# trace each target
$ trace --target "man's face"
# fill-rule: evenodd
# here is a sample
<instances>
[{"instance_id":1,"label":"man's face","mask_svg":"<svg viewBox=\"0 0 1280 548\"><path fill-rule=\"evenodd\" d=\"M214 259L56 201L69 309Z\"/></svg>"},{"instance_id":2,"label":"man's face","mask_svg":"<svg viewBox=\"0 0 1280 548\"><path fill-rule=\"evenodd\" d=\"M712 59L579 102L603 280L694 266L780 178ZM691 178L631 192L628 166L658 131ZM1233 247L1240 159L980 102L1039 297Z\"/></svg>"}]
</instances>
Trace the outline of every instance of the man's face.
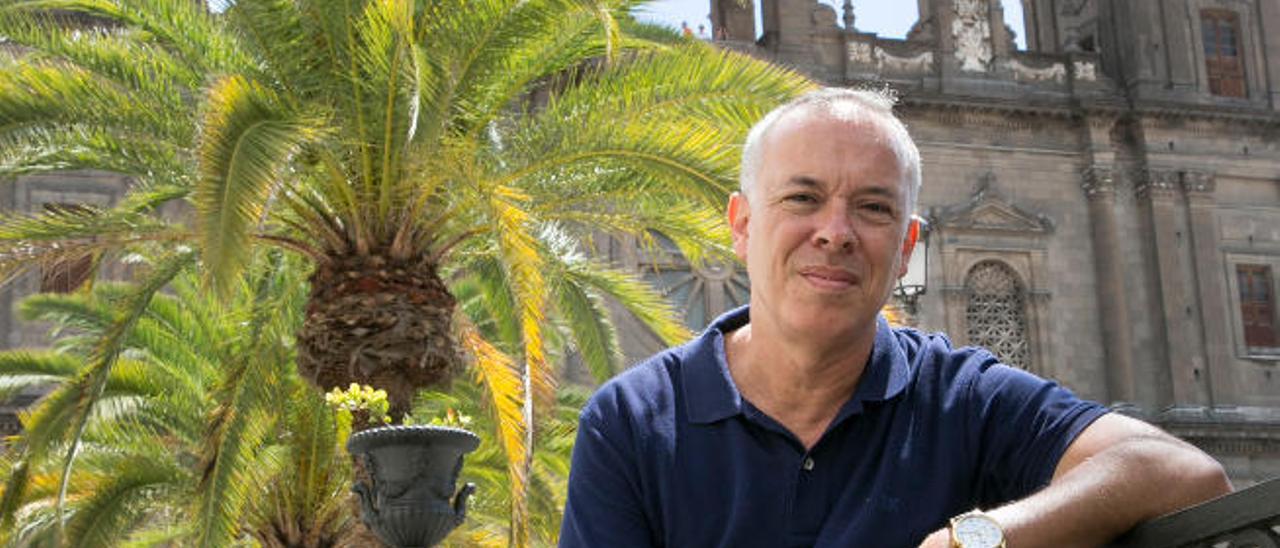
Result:
<instances>
[{"instance_id":1,"label":"man's face","mask_svg":"<svg viewBox=\"0 0 1280 548\"><path fill-rule=\"evenodd\" d=\"M751 323L768 322L783 336L826 342L874 335L874 318L886 300L896 280L904 274L914 239L905 237L911 212L906 210L909 184L904 166L892 148L888 132L875 123L842 121L804 107L780 119L761 141L761 162L749 197L736 194L730 200L729 212L736 254L746 263L751 283Z\"/></svg>"}]
</instances>

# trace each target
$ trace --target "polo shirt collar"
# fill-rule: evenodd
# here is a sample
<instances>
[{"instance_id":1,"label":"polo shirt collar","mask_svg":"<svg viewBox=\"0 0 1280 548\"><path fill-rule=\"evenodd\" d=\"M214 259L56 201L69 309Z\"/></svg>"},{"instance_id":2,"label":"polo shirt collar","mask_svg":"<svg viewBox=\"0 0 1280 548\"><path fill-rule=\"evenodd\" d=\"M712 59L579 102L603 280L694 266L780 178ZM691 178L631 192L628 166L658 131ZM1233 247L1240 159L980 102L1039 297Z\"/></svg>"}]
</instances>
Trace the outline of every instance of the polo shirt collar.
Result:
<instances>
[{"instance_id":1,"label":"polo shirt collar","mask_svg":"<svg viewBox=\"0 0 1280 548\"><path fill-rule=\"evenodd\" d=\"M696 424L712 423L740 414L743 408L742 397L729 373L725 351L724 335L749 323L749 310L746 305L719 316L688 346L681 369L684 397L687 406L689 422ZM861 411L864 402L889 400L904 391L909 379L909 369L904 350L884 318L877 317L877 331L871 356L854 394L838 413L838 418Z\"/></svg>"}]
</instances>

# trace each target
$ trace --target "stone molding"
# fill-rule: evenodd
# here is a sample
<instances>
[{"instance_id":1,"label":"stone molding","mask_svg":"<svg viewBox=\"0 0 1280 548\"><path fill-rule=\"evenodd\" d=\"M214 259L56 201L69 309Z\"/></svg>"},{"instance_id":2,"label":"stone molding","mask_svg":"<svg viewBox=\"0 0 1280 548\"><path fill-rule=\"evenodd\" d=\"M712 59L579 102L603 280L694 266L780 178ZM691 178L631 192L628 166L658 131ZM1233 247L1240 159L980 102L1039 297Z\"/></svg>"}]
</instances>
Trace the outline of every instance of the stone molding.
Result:
<instances>
[{"instance_id":1,"label":"stone molding","mask_svg":"<svg viewBox=\"0 0 1280 548\"><path fill-rule=\"evenodd\" d=\"M1115 170L1109 166L1094 165L1084 168L1081 172L1081 186L1086 196L1090 200L1113 197L1117 187Z\"/></svg>"},{"instance_id":2,"label":"stone molding","mask_svg":"<svg viewBox=\"0 0 1280 548\"><path fill-rule=\"evenodd\" d=\"M1072 111L1065 108L1039 107L1008 102L1001 104L975 103L962 104L951 101L935 101L917 96L908 96L903 98L899 108L903 113L924 118L942 124L950 125L977 126L996 129L1023 130L1043 128L1046 123L1060 123L1069 128L1075 118Z\"/></svg>"},{"instance_id":3,"label":"stone molding","mask_svg":"<svg viewBox=\"0 0 1280 548\"><path fill-rule=\"evenodd\" d=\"M1156 168L1142 168L1135 171L1134 178L1136 183L1134 191L1137 198L1160 199L1166 199L1175 197L1182 186L1180 174L1177 170Z\"/></svg>"},{"instance_id":4,"label":"stone molding","mask_svg":"<svg viewBox=\"0 0 1280 548\"><path fill-rule=\"evenodd\" d=\"M1143 168L1135 171L1134 176L1136 182L1135 195L1140 198L1164 199L1173 198L1181 192L1190 198L1204 198L1211 197L1216 187L1216 177L1214 173L1198 170L1183 170L1160 168Z\"/></svg>"},{"instance_id":5,"label":"stone molding","mask_svg":"<svg viewBox=\"0 0 1280 548\"><path fill-rule=\"evenodd\" d=\"M1004 232L1021 236L1032 234L1046 234L1054 232L1054 224L1045 214L1026 211L1011 203L995 186L996 180L994 173L988 172L980 177L974 193L967 203L945 208L935 208L930 211L930 224L941 227L992 232Z\"/></svg>"},{"instance_id":6,"label":"stone molding","mask_svg":"<svg viewBox=\"0 0 1280 548\"><path fill-rule=\"evenodd\" d=\"M1182 173L1182 188L1189 196L1198 197L1207 197L1214 193L1216 186L1216 179L1215 174L1202 171L1189 170Z\"/></svg>"}]
</instances>

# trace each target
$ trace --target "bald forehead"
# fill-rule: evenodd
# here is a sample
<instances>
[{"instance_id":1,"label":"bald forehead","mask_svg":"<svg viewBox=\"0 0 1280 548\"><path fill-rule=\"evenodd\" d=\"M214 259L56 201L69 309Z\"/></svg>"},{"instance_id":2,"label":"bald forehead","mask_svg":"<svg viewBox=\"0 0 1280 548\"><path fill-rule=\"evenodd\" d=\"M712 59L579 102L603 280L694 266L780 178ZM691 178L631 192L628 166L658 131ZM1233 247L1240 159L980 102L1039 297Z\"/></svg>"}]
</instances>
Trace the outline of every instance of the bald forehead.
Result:
<instances>
[{"instance_id":1,"label":"bald forehead","mask_svg":"<svg viewBox=\"0 0 1280 548\"><path fill-rule=\"evenodd\" d=\"M809 104L799 105L783 113L768 129L762 137L762 143L771 143L777 136L826 124L840 126L845 131L862 133L864 137L873 139L879 143L892 142L893 120L885 115L870 111L864 107L850 101L826 104Z\"/></svg>"},{"instance_id":2,"label":"bald forehead","mask_svg":"<svg viewBox=\"0 0 1280 548\"><path fill-rule=\"evenodd\" d=\"M815 133L848 137L861 144L840 151L829 159L835 162L850 155L869 154L885 154L887 161L895 161L897 170L906 184L910 167L905 151L900 150L900 141L894 138L895 125L892 119L866 109L854 103L845 101L828 106L810 105L800 105L779 117L761 137L762 152L760 160L763 168L767 168L769 163L787 142ZM805 154L823 154L815 149L805 150Z\"/></svg>"}]
</instances>

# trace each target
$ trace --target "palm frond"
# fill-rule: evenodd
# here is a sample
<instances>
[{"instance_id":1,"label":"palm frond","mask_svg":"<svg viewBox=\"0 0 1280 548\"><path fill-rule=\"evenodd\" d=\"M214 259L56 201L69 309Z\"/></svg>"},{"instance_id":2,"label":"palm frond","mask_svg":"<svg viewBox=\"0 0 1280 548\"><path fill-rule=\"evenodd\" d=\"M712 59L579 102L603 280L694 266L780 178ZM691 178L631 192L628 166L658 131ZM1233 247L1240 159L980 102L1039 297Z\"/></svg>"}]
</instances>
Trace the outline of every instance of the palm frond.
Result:
<instances>
[{"instance_id":1,"label":"palm frond","mask_svg":"<svg viewBox=\"0 0 1280 548\"><path fill-rule=\"evenodd\" d=\"M61 512L71 471L82 436L97 399L100 398L109 378L109 374L122 349L124 340L133 325L144 312L151 298L171 280L195 261L195 254L189 252L170 257L151 273L132 295L128 306L111 327L91 357L91 365L74 384L77 403L71 427L72 433L64 461L57 504L59 524L63 523Z\"/></svg>"},{"instance_id":2,"label":"palm frond","mask_svg":"<svg viewBox=\"0 0 1280 548\"><path fill-rule=\"evenodd\" d=\"M194 194L199 216L199 227L202 255L209 278L220 291L227 291L227 284L243 269L250 232L263 216L265 199L293 153L317 132L314 121L289 112L274 92L241 77L231 76L214 83L209 92L210 107L204 118L204 131L200 145L201 175Z\"/></svg>"},{"instance_id":3,"label":"palm frond","mask_svg":"<svg viewBox=\"0 0 1280 548\"><path fill-rule=\"evenodd\" d=\"M38 267L48 267L89 257L97 261L132 244L151 242L182 242L190 238L187 234L165 230L149 234L142 230L120 232L98 232L92 240L80 239L66 239L43 241L26 238L14 240L0 239L0 286L5 285L17 277Z\"/></svg>"},{"instance_id":4,"label":"palm frond","mask_svg":"<svg viewBox=\"0 0 1280 548\"><path fill-rule=\"evenodd\" d=\"M0 67L0 136L23 129L78 124L115 129L127 133L152 136L180 143L190 142L192 128L182 120L171 118L166 110L148 108L150 101L78 67L46 61L25 61L19 64ZM174 89L172 101L181 102L179 91Z\"/></svg>"},{"instance_id":5,"label":"palm frond","mask_svg":"<svg viewBox=\"0 0 1280 548\"><path fill-rule=\"evenodd\" d=\"M24 389L51 385L65 380L73 376L83 362L79 357L50 351L30 350L15 350L0 354L0 401L7 401Z\"/></svg>"},{"instance_id":6,"label":"palm frond","mask_svg":"<svg viewBox=\"0 0 1280 548\"><path fill-rule=\"evenodd\" d=\"M618 372L621 359L621 351L618 345L618 335L609 317L609 313L598 294L580 283L581 279L568 276L555 276L551 289L556 297L557 310L564 319L584 363L597 382L604 382Z\"/></svg>"},{"instance_id":7,"label":"palm frond","mask_svg":"<svg viewBox=\"0 0 1280 548\"><path fill-rule=\"evenodd\" d=\"M125 458L114 459L110 475L93 481L87 496L78 500L73 516L68 524L65 539L68 544L74 546L114 546L124 539L124 534L146 517L146 505L157 488L164 488L180 481L186 472L176 467L171 459L161 458L145 458L137 452Z\"/></svg>"},{"instance_id":8,"label":"palm frond","mask_svg":"<svg viewBox=\"0 0 1280 548\"><path fill-rule=\"evenodd\" d=\"M563 274L568 278L583 286L594 288L614 299L629 312L646 325L667 345L676 345L687 341L692 335L687 328L678 319L678 315L670 303L649 284L640 279L636 274L616 269L600 263L591 261L581 261L568 264Z\"/></svg>"},{"instance_id":9,"label":"palm frond","mask_svg":"<svg viewBox=\"0 0 1280 548\"><path fill-rule=\"evenodd\" d=\"M511 359L486 341L473 328L463 330L462 342L474 359L473 368L480 382L485 388L497 419L497 431L506 460L506 468L510 489L512 520L513 525L527 522L522 519L527 511L526 486L528 479L528 466L533 446L530 442L532 426L526 419L526 394L523 374ZM513 536L520 535L513 530Z\"/></svg>"},{"instance_id":10,"label":"palm frond","mask_svg":"<svg viewBox=\"0 0 1280 548\"><path fill-rule=\"evenodd\" d=\"M222 28L215 16L208 12L204 4L154 0L115 1L111 0L27 0L11 4L5 9L17 13L40 14L59 11L81 13L110 21L123 27L144 32L149 41L168 51L193 71L200 74L225 72L250 66L250 62L238 45Z\"/></svg>"},{"instance_id":11,"label":"palm frond","mask_svg":"<svg viewBox=\"0 0 1280 548\"><path fill-rule=\"evenodd\" d=\"M26 49L25 59L49 58L62 60L76 65L126 88L138 90L154 89L162 90L176 86L195 88L203 84L202 75L189 66L181 63L165 49L157 47L144 36L100 28L71 27L60 21L51 14L33 9L10 8L0 11L0 34ZM149 96L159 99L168 99L167 93L156 93ZM181 107L173 103L170 107Z\"/></svg>"}]
</instances>

